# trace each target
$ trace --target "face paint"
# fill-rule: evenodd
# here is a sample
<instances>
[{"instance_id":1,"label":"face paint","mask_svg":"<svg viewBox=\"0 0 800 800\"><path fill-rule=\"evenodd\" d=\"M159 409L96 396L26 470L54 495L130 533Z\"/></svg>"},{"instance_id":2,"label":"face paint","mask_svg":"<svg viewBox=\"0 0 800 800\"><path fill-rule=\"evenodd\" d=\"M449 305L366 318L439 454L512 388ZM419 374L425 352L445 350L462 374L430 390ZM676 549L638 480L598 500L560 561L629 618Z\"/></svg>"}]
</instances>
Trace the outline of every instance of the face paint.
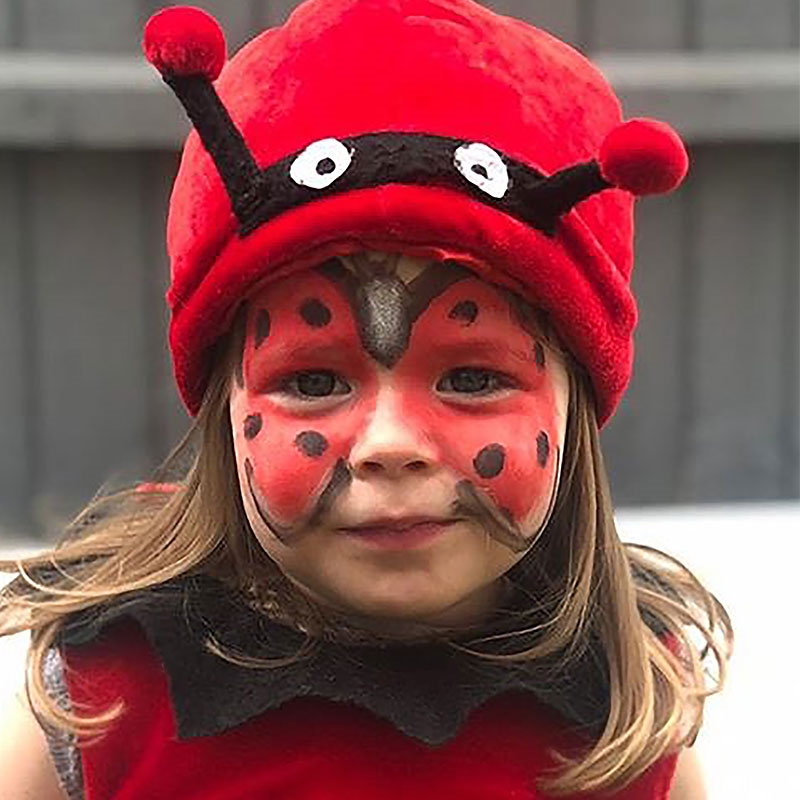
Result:
<instances>
[{"instance_id":1,"label":"face paint","mask_svg":"<svg viewBox=\"0 0 800 800\"><path fill-rule=\"evenodd\" d=\"M243 429L245 439L250 440L256 437L261 429L263 422L261 414L251 414L246 417L244 422Z\"/></svg>"},{"instance_id":2,"label":"face paint","mask_svg":"<svg viewBox=\"0 0 800 800\"><path fill-rule=\"evenodd\" d=\"M271 328L271 318L269 312L265 309L259 309L256 316L255 325L254 340L253 344L256 349L268 338Z\"/></svg>"},{"instance_id":3,"label":"face paint","mask_svg":"<svg viewBox=\"0 0 800 800\"><path fill-rule=\"evenodd\" d=\"M546 515L557 479L556 461L549 458L550 441L559 441L561 415L554 378L545 368L544 346L529 324L520 324L518 307L509 301L509 293L473 277L458 281L433 300L415 324L408 352L396 368L397 380L408 388L404 393L403 419L429 431L453 473L477 489L467 491L464 483L459 499L462 505L469 494L469 508L493 506L494 529L501 523L507 533L529 538ZM482 378L485 385L472 383L474 370L490 369L492 377ZM427 387L438 385L439 402L432 402Z\"/></svg>"},{"instance_id":4,"label":"face paint","mask_svg":"<svg viewBox=\"0 0 800 800\"><path fill-rule=\"evenodd\" d=\"M348 449L370 401L369 359L357 343L359 339L348 300L335 283L320 272L310 272L300 280L293 278L278 282L256 296L248 305L242 360L245 386L233 390L231 400L234 440L242 487L251 495L261 515L280 539L285 537L320 514L319 503L332 503L331 495L343 489ZM332 375L347 375L349 380L358 379L361 388L359 401L333 414L318 409L316 393L330 391L326 383ZM317 385L296 384L303 371L317 370ZM300 390L309 390L312 403L296 398Z\"/></svg>"},{"instance_id":5,"label":"face paint","mask_svg":"<svg viewBox=\"0 0 800 800\"><path fill-rule=\"evenodd\" d=\"M265 524L284 542L322 518L338 499L346 506L348 487L354 479L354 452L388 396L399 420L427 447L438 466L451 475L452 507L479 520L487 531L516 551L528 545L551 508L557 482L566 400L558 387L529 312L522 319L519 302L509 292L484 282L457 265L438 262L406 281L386 268L376 276L360 276L333 261L316 270L270 284L249 301L242 362L244 386L232 389L231 408L235 446L242 485Z\"/></svg>"}]
</instances>

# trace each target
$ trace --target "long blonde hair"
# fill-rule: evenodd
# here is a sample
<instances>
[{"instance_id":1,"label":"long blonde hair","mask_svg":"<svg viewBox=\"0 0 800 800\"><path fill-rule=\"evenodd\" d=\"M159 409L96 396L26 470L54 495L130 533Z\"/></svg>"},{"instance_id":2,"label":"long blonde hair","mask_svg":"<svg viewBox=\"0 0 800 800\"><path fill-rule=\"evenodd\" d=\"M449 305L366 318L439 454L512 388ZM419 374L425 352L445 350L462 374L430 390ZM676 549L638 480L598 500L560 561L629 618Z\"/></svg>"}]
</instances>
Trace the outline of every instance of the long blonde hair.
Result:
<instances>
[{"instance_id":1,"label":"long blonde hair","mask_svg":"<svg viewBox=\"0 0 800 800\"><path fill-rule=\"evenodd\" d=\"M524 588L552 611L534 647L498 658L520 661L561 653L568 662L593 630L600 641L610 669L610 708L604 731L577 758L554 752L558 773L540 779L540 787L553 795L620 789L642 774L655 761L694 741L702 722L704 699L722 688L734 637L725 607L676 559L646 546L621 543L617 535L589 381L579 366L570 365L570 402L561 487L551 520L534 547L535 581ZM99 735L124 711L120 703L93 717L64 709L48 694L42 676L43 662L68 615L128 593L152 587L183 575L202 573L218 577L264 608L277 608L312 632L326 626L326 613L296 591L251 535L240 501L228 412L229 382L240 345L235 334L222 344L204 402L192 429L167 462L168 466L191 458L191 466L171 489L125 490L93 501L71 524L62 540L49 552L15 561L0 561L0 570L19 574L0 594L0 636L31 630L25 684L32 709L44 727L73 733L87 740ZM645 613L661 622L670 646L642 622Z\"/></svg>"}]
</instances>

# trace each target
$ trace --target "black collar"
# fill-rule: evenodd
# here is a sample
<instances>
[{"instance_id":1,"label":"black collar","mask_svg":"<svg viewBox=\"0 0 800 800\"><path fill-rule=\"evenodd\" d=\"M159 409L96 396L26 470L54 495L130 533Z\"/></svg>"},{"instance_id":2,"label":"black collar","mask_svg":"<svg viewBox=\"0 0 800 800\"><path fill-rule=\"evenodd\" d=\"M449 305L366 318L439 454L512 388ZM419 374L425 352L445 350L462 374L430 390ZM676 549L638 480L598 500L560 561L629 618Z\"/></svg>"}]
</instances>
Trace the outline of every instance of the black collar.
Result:
<instances>
[{"instance_id":1,"label":"black collar","mask_svg":"<svg viewBox=\"0 0 800 800\"><path fill-rule=\"evenodd\" d=\"M250 657L275 659L294 656L308 644L307 636L248 607L237 594L215 579L203 576L183 577L75 615L62 631L61 642L75 647L94 638L106 624L128 615L142 626L166 671L180 739L221 733L296 697L313 696L355 704L390 722L400 731L430 745L439 745L456 736L469 713L497 695L514 690L528 691L564 716L571 726L595 738L602 730L608 715L609 691L608 668L599 646L591 646L567 668L556 658L518 664L496 663L461 652L445 641L383 646L317 641L309 655L279 668L254 669L233 664L207 651L203 641L210 632L219 644Z\"/></svg>"}]
</instances>

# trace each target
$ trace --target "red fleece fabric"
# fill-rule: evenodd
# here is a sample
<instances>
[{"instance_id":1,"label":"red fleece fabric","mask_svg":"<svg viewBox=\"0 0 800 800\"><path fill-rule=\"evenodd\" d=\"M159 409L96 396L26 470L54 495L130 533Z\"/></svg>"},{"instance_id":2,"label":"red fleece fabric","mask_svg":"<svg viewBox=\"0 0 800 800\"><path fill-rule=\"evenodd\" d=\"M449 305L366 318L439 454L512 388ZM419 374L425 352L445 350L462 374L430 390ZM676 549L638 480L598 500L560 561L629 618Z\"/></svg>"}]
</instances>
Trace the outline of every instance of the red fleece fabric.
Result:
<instances>
[{"instance_id":1,"label":"red fleece fabric","mask_svg":"<svg viewBox=\"0 0 800 800\"><path fill-rule=\"evenodd\" d=\"M282 27L265 31L240 50L225 66L215 88L261 169L321 139L381 132L424 133L481 142L546 174L597 158L605 138L623 119L617 97L597 69L574 49L531 25L499 15L470 0L306 0ZM423 254L445 251L501 282L510 282L550 313L559 333L593 378L601 425L612 414L630 378L636 309L631 290L633 196L615 188L588 198L563 217L553 239L518 220L454 190L393 184L318 199L280 214L242 238L217 169L194 131L187 141L171 201L167 231L173 281L167 297L173 313L170 338L178 386L190 412L197 412L208 378L210 346L224 333L238 304L264 279L312 264L326 255L367 248ZM636 172L637 185L648 181Z\"/></svg>"},{"instance_id":2,"label":"red fleece fabric","mask_svg":"<svg viewBox=\"0 0 800 800\"><path fill-rule=\"evenodd\" d=\"M363 709L316 698L298 698L219 735L178 741L165 672L138 625L126 619L106 629L100 638L85 646L65 648L66 677L71 701L97 711L121 698L128 709L104 739L81 747L85 800L141 800L145 798L174 798L178 800L241 800L248 797L275 800L441 800L448 797L463 800L544 800L545 796L534 789L534 780L555 764L548 754L549 747L578 748L583 744L556 713L525 692L501 695L475 711L453 741L434 749L408 737ZM624 790L604 797L608 800L668 800L677 757L672 754L656 763ZM601 795L581 794L564 800L591 800Z\"/></svg>"},{"instance_id":3,"label":"red fleece fabric","mask_svg":"<svg viewBox=\"0 0 800 800\"><path fill-rule=\"evenodd\" d=\"M143 42L145 54L149 62L162 72L169 72L174 75L203 75L212 81L217 79L227 57L224 35L215 19L201 9L186 7L167 10L154 14L146 25Z\"/></svg>"},{"instance_id":4,"label":"red fleece fabric","mask_svg":"<svg viewBox=\"0 0 800 800\"><path fill-rule=\"evenodd\" d=\"M601 146L599 160L603 177L613 184L638 196L668 192L681 183L689 168L688 155L676 133L667 125L654 120L634 119L622 124L608 135Z\"/></svg>"}]
</instances>

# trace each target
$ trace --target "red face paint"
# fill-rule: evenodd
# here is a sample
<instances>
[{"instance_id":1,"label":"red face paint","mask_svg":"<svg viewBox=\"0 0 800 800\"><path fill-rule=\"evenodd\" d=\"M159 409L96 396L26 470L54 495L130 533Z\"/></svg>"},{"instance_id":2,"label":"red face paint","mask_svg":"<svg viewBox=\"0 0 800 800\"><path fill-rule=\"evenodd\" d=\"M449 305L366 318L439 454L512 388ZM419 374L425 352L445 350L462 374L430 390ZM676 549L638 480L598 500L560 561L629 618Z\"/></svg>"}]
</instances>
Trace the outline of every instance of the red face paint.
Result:
<instances>
[{"instance_id":1,"label":"red face paint","mask_svg":"<svg viewBox=\"0 0 800 800\"><path fill-rule=\"evenodd\" d=\"M454 284L432 302L414 326L409 349L395 371L397 384L404 387L402 415L407 424L426 432L453 472L485 490L500 508L520 527L539 508L547 506L555 479L556 460L554 450L559 443L555 389L547 364L537 365L535 337L523 329L510 305L507 294L474 277ZM484 395L452 392L435 395L429 390L442 376L456 368L487 368L501 375L501 391Z\"/></svg>"},{"instance_id":2,"label":"red face paint","mask_svg":"<svg viewBox=\"0 0 800 800\"><path fill-rule=\"evenodd\" d=\"M253 480L272 519L281 526L293 526L307 517L334 471L338 459L347 459L358 431L374 404L377 372L361 346L352 311L341 289L317 271L273 283L252 299L248 308L242 366L244 388L235 387L231 398L234 439L241 478L246 478L242 462L248 458L253 468ZM358 388L343 404L341 395L304 401L291 396L300 374L312 375L312 371L328 373L341 381L335 392L356 382ZM252 435L253 417L261 421L256 434Z\"/></svg>"},{"instance_id":3,"label":"red face paint","mask_svg":"<svg viewBox=\"0 0 800 800\"><path fill-rule=\"evenodd\" d=\"M454 502L457 483L466 479L485 492L509 519L529 535L544 515L556 484L565 403L541 343L521 325L507 293L475 277L464 278L444 288L414 320L406 349L390 370L379 365L365 350L360 320L342 286L314 270L271 284L249 301L243 358L244 387L234 386L231 409L240 478L247 480L245 461L250 461L254 494L274 525L290 527L304 524L340 464L349 464L357 476L366 440L373 436L375 426L401 425L409 458L416 451L452 476Z\"/></svg>"}]
</instances>

